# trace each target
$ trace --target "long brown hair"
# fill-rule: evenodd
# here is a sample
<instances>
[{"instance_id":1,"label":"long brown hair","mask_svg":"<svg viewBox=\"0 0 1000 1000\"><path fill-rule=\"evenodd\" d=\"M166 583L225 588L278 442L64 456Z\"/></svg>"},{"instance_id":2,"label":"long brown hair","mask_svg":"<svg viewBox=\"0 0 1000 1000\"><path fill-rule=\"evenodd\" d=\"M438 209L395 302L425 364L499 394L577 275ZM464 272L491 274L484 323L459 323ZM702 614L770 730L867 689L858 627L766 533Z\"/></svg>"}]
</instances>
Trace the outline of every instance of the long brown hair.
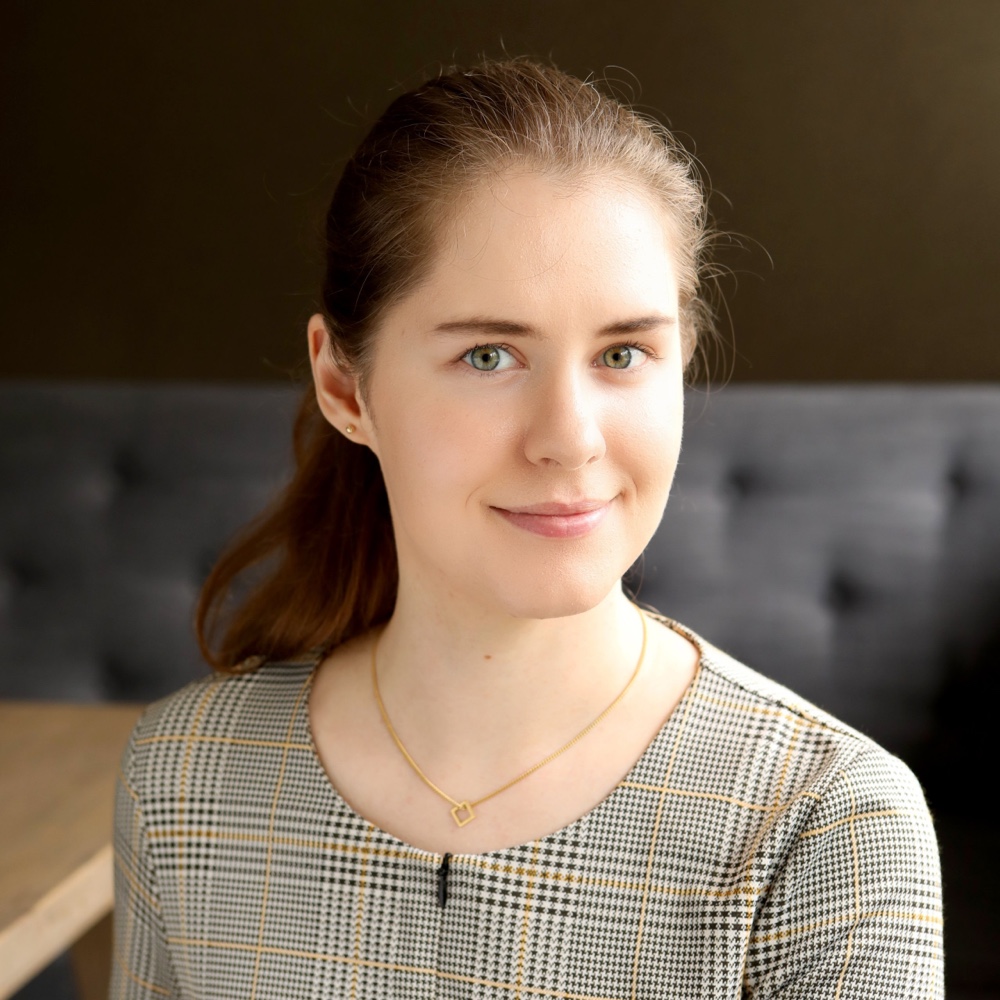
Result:
<instances>
[{"instance_id":1,"label":"long brown hair","mask_svg":"<svg viewBox=\"0 0 1000 1000\"><path fill-rule=\"evenodd\" d=\"M682 345L689 359L712 320L703 292L709 236L705 197L691 158L664 127L600 91L595 85L523 57L450 70L394 100L348 161L333 195L325 222L325 272L321 296L332 358L357 374L363 394L370 374L373 340L384 312L421 281L435 262L436 241L462 193L515 165L567 180L607 174L642 188L663 206L672 233L680 297ZM399 573L388 503L379 463L370 449L352 444L326 424L311 384L304 393L294 428L295 473L278 500L238 536L209 573L196 608L196 630L202 653L210 664L224 673L250 669L263 658L279 659L338 644L391 616ZM249 593L236 600L235 585L252 577ZM220 624L225 626L217 646L211 643Z\"/></svg>"}]
</instances>

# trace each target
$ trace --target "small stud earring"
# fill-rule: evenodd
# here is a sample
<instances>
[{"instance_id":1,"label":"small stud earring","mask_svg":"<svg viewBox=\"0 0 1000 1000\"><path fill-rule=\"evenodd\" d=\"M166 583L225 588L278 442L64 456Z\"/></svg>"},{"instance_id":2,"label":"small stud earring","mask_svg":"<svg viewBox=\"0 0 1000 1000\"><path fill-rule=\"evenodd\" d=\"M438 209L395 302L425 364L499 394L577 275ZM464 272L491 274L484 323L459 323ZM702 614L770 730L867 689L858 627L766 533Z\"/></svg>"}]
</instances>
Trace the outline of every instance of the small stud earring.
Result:
<instances>
[{"instance_id":1,"label":"small stud earring","mask_svg":"<svg viewBox=\"0 0 1000 1000\"><path fill-rule=\"evenodd\" d=\"M355 430L355 425L350 423L345 426L345 433L349 435L353 434Z\"/></svg>"}]
</instances>

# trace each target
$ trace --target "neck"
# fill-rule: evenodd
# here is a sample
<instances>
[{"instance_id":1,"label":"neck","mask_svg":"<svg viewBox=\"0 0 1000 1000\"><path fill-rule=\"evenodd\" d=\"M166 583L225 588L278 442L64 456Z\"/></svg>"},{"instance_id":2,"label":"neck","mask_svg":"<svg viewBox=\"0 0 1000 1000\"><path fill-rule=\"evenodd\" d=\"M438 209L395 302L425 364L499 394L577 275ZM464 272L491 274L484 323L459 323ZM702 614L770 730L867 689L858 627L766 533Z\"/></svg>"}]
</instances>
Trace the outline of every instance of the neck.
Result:
<instances>
[{"instance_id":1,"label":"neck","mask_svg":"<svg viewBox=\"0 0 1000 1000\"><path fill-rule=\"evenodd\" d=\"M475 768L488 769L495 763L509 772L514 757L530 763L594 719L626 685L635 668L642 642L642 623L634 608L618 587L590 611L564 618L522 619L486 612L451 600L441 607L402 587L395 611L379 642L377 658L378 681L389 717L412 753L432 767L436 760L455 760L458 754Z\"/></svg>"}]
</instances>

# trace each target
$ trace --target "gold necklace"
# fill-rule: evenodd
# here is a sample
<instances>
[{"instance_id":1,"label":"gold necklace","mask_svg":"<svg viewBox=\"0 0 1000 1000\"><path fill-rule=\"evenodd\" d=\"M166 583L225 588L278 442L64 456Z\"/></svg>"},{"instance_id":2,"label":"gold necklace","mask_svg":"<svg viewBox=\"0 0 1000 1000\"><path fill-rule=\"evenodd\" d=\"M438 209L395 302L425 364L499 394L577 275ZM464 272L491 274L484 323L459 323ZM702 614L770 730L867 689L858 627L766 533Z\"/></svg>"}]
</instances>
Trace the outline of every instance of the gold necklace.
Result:
<instances>
[{"instance_id":1,"label":"gold necklace","mask_svg":"<svg viewBox=\"0 0 1000 1000\"><path fill-rule=\"evenodd\" d=\"M388 716L379 691L376 666L376 654L381 633L376 638L372 646L371 669L374 694L385 726L398 748L412 768L424 783L452 806L450 812L457 826L463 827L477 817L473 808L500 794L526 778L568 750L600 723L622 700L638 676L644 659L647 642L647 630L646 617L642 610L636 606L642 623L642 643L639 657L631 677L617 696L596 718L564 745L502 786L474 801L454 799L428 778L407 750L398 736Z\"/></svg>"}]
</instances>

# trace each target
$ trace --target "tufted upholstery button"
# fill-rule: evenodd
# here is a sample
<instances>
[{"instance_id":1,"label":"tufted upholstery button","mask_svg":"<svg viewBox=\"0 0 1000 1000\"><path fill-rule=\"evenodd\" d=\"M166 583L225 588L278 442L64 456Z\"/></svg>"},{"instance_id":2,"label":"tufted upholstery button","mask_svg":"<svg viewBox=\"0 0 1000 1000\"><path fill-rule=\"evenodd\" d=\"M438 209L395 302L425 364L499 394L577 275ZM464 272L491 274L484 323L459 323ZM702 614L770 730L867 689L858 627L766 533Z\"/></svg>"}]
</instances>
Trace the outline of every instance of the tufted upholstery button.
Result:
<instances>
[{"instance_id":1,"label":"tufted upholstery button","mask_svg":"<svg viewBox=\"0 0 1000 1000\"><path fill-rule=\"evenodd\" d=\"M753 470L747 467L734 467L729 473L725 481L726 492L735 498L744 498L755 492L759 485L759 478Z\"/></svg>"},{"instance_id":2,"label":"tufted upholstery button","mask_svg":"<svg viewBox=\"0 0 1000 1000\"><path fill-rule=\"evenodd\" d=\"M195 562L194 570L191 577L193 586L196 591L199 590L218 560L220 553L219 551L203 551L198 556Z\"/></svg>"},{"instance_id":3,"label":"tufted upholstery button","mask_svg":"<svg viewBox=\"0 0 1000 1000\"><path fill-rule=\"evenodd\" d=\"M47 575L38 564L19 557L12 557L8 562L8 570L9 578L15 587L24 589L38 587L46 583Z\"/></svg>"},{"instance_id":4,"label":"tufted upholstery button","mask_svg":"<svg viewBox=\"0 0 1000 1000\"><path fill-rule=\"evenodd\" d=\"M148 474L139 456L133 451L129 449L122 449L114 454L111 463L111 468L122 488L133 488L139 485L148 478Z\"/></svg>"},{"instance_id":5,"label":"tufted upholstery button","mask_svg":"<svg viewBox=\"0 0 1000 1000\"><path fill-rule=\"evenodd\" d=\"M972 477L968 469L965 465L955 465L948 472L946 478L947 484L955 498L959 499L967 495L971 490L973 486Z\"/></svg>"},{"instance_id":6,"label":"tufted upholstery button","mask_svg":"<svg viewBox=\"0 0 1000 1000\"><path fill-rule=\"evenodd\" d=\"M842 613L850 611L858 606L864 600L864 592L855 579L841 572L834 572L828 580L824 595L824 603L835 612Z\"/></svg>"},{"instance_id":7,"label":"tufted upholstery button","mask_svg":"<svg viewBox=\"0 0 1000 1000\"><path fill-rule=\"evenodd\" d=\"M130 670L124 658L114 653L107 653L99 658L99 666L98 670L101 684L105 692L105 696L112 699L128 697L135 688L134 670Z\"/></svg>"}]
</instances>

